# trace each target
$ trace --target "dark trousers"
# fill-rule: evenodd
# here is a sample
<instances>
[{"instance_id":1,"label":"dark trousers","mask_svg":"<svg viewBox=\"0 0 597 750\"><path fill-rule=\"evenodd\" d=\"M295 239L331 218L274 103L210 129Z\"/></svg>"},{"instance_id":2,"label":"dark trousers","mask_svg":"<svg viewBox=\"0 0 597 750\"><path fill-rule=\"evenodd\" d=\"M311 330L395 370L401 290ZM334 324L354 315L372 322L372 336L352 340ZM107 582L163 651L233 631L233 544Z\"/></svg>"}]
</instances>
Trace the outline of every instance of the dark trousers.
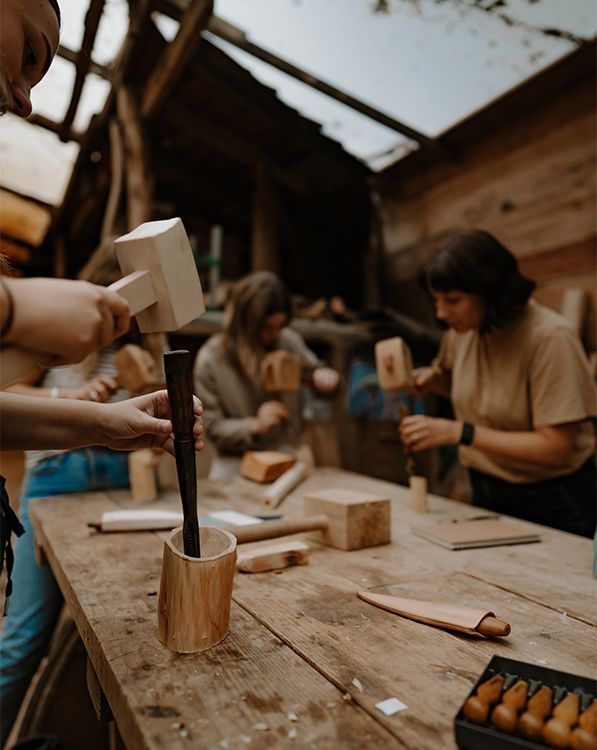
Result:
<instances>
[{"instance_id":1,"label":"dark trousers","mask_svg":"<svg viewBox=\"0 0 597 750\"><path fill-rule=\"evenodd\" d=\"M595 532L597 501L597 474L595 462L591 459L577 471L566 476L530 484L515 484L469 469L473 490L473 504L501 514L509 515L583 536L592 538Z\"/></svg>"}]
</instances>

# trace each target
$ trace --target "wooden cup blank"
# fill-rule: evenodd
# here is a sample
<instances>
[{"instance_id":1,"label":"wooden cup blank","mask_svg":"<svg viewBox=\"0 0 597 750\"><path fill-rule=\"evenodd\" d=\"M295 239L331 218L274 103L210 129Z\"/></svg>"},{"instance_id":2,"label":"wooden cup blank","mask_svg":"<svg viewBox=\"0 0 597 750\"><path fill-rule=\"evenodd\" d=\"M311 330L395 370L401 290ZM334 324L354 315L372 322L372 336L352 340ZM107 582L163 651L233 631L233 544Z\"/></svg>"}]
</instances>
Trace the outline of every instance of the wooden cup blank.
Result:
<instances>
[{"instance_id":1,"label":"wooden cup blank","mask_svg":"<svg viewBox=\"0 0 597 750\"><path fill-rule=\"evenodd\" d=\"M409 478L409 483L411 491L412 507L418 512L428 512L427 487L427 481L426 477L415 475L411 475Z\"/></svg>"},{"instance_id":2,"label":"wooden cup blank","mask_svg":"<svg viewBox=\"0 0 597 750\"><path fill-rule=\"evenodd\" d=\"M207 650L222 641L228 635L233 582L236 560L236 538L226 531L213 527L201 527L200 532L201 558L185 556L183 549L182 527L173 530L165 541L158 610L159 636L162 643L175 652L190 653Z\"/></svg>"}]
</instances>

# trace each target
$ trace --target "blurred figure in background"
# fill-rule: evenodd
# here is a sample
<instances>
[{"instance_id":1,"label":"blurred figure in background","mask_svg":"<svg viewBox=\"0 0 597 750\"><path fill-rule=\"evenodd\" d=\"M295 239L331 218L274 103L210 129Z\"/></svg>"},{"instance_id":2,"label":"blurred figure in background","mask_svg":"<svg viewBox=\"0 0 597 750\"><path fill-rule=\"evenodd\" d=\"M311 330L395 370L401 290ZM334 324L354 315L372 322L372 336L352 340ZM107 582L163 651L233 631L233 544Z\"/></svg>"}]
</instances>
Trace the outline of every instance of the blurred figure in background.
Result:
<instances>
[{"instance_id":1,"label":"blurred figure in background","mask_svg":"<svg viewBox=\"0 0 597 750\"><path fill-rule=\"evenodd\" d=\"M261 381L261 363L265 354L278 348L299 355L303 377L322 393L333 393L340 379L336 371L325 366L307 346L300 335L288 327L292 317L291 300L283 282L272 272L260 271L246 276L235 285L227 308L223 331L211 337L199 350L194 367L194 386L204 405L204 429L219 453L210 468L210 479L238 474L241 454L247 450L284 450L292 452L298 447L301 436L301 407L300 392L282 393L278 399L266 392Z\"/></svg>"}]
</instances>

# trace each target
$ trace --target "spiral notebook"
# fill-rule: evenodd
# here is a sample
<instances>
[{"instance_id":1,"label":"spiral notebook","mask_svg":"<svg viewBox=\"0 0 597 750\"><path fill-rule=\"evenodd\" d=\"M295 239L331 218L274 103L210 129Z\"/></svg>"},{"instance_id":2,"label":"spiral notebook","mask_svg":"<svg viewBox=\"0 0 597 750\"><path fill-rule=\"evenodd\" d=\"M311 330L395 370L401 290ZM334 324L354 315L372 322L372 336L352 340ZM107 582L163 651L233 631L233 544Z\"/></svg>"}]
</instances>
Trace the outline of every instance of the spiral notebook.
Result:
<instances>
[{"instance_id":1,"label":"spiral notebook","mask_svg":"<svg viewBox=\"0 0 597 750\"><path fill-rule=\"evenodd\" d=\"M469 519L461 519L420 526L413 526L412 531L417 535L452 550L540 542L540 536L513 521L504 519L498 516L489 516Z\"/></svg>"}]
</instances>

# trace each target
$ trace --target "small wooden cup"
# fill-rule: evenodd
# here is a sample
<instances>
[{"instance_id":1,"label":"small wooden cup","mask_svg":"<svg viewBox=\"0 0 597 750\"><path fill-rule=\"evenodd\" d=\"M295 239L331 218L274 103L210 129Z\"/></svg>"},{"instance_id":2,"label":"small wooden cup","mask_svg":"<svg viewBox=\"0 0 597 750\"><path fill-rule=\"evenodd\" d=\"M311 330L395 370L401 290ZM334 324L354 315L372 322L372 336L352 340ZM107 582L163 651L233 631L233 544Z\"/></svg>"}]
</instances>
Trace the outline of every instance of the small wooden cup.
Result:
<instances>
[{"instance_id":1,"label":"small wooden cup","mask_svg":"<svg viewBox=\"0 0 597 750\"><path fill-rule=\"evenodd\" d=\"M412 506L415 511L420 512L428 512L427 485L427 481L426 477L417 475L411 475L409 478L409 482L411 493Z\"/></svg>"},{"instance_id":2,"label":"small wooden cup","mask_svg":"<svg viewBox=\"0 0 597 750\"><path fill-rule=\"evenodd\" d=\"M182 527L173 530L165 541L158 609L159 637L161 642L173 651L180 653L192 653L206 650L218 644L228 635L231 604L231 598L236 561L236 538L226 531L213 527L200 527L201 558L186 556L183 551Z\"/></svg>"}]
</instances>

